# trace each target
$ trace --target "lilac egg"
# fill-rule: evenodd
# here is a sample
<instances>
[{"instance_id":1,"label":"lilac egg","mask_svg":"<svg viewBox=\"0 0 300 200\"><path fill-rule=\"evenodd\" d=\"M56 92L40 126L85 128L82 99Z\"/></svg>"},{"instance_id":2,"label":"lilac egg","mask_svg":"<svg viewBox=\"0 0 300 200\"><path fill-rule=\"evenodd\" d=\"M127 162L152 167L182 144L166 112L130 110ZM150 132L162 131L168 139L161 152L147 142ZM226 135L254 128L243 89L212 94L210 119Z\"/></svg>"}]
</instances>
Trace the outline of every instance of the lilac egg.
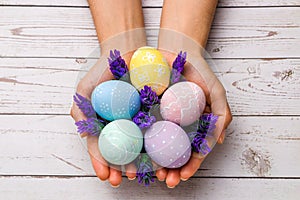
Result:
<instances>
[{"instance_id":1,"label":"lilac egg","mask_svg":"<svg viewBox=\"0 0 300 200\"><path fill-rule=\"evenodd\" d=\"M191 146L190 141L187 135L183 129L175 123L168 121L158 121L151 126L146 132L144 138L145 149L148 154L152 159L155 162L163 167L172 168L178 168L186 164L189 159L191 155Z\"/></svg>"}]
</instances>

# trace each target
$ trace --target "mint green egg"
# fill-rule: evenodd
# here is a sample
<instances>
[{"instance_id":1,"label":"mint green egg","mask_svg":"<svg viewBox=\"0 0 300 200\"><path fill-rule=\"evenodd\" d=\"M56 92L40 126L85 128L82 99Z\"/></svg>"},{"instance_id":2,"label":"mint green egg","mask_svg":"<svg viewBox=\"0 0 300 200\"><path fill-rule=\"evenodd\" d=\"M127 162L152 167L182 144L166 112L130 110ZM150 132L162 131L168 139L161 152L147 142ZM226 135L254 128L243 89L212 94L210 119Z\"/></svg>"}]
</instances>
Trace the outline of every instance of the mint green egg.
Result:
<instances>
[{"instance_id":1,"label":"mint green egg","mask_svg":"<svg viewBox=\"0 0 300 200\"><path fill-rule=\"evenodd\" d=\"M129 163L135 160L140 153L142 149L143 143L143 137L142 133L140 129L136 124L131 121L124 119L119 119L121 120L116 120L110 123L104 127L100 134L98 143L100 152L105 160L112 164L119 165L124 165Z\"/></svg>"}]
</instances>

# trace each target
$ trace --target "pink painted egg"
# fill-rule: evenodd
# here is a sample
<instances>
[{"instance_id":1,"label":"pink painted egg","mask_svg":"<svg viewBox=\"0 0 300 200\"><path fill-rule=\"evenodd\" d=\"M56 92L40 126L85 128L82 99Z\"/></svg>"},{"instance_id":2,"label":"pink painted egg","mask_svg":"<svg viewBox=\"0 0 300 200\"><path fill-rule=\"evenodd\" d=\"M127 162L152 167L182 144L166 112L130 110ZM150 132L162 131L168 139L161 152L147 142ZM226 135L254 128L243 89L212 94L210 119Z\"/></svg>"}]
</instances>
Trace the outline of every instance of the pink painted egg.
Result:
<instances>
[{"instance_id":1,"label":"pink painted egg","mask_svg":"<svg viewBox=\"0 0 300 200\"><path fill-rule=\"evenodd\" d=\"M159 121L155 123L145 132L144 139L145 150L152 159L156 163L163 167L172 168L178 168L184 165L189 159L191 155L191 146L190 141L185 131L181 127L174 123L169 121Z\"/></svg>"},{"instance_id":2,"label":"pink painted egg","mask_svg":"<svg viewBox=\"0 0 300 200\"><path fill-rule=\"evenodd\" d=\"M186 81L187 82L180 82L173 85L165 91L161 99L160 112L163 119L179 124L181 126L186 126L190 125L198 119L203 112L205 107L206 101L205 95L202 89L195 83Z\"/></svg>"}]
</instances>

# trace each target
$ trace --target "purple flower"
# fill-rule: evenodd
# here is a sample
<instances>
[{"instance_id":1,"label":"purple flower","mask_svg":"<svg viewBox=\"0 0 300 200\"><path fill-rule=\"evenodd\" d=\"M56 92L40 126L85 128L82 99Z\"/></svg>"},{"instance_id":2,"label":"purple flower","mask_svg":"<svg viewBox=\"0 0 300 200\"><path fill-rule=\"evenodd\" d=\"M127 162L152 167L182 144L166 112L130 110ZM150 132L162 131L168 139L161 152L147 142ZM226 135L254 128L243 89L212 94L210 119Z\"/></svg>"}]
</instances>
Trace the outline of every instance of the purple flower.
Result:
<instances>
[{"instance_id":1,"label":"purple flower","mask_svg":"<svg viewBox=\"0 0 300 200\"><path fill-rule=\"evenodd\" d=\"M156 121L156 118L154 116L150 116L149 113L141 111L139 111L133 118L133 122L141 128L141 129L149 127Z\"/></svg>"},{"instance_id":2,"label":"purple flower","mask_svg":"<svg viewBox=\"0 0 300 200\"><path fill-rule=\"evenodd\" d=\"M177 56L173 63L172 68L176 70L180 73L182 73L184 69L184 65L186 62L187 53L185 51L183 54L181 50L180 52Z\"/></svg>"},{"instance_id":3,"label":"purple flower","mask_svg":"<svg viewBox=\"0 0 300 200\"><path fill-rule=\"evenodd\" d=\"M77 125L77 130L80 134L85 133L87 133L94 136L97 135L99 135L101 131L104 126L104 125L101 120L94 118L89 118L86 120L82 120L75 123L76 127Z\"/></svg>"},{"instance_id":4,"label":"purple flower","mask_svg":"<svg viewBox=\"0 0 300 200\"><path fill-rule=\"evenodd\" d=\"M171 76L171 84L173 84L179 82L181 77L181 73L178 71L174 69L172 69Z\"/></svg>"},{"instance_id":5,"label":"purple flower","mask_svg":"<svg viewBox=\"0 0 300 200\"><path fill-rule=\"evenodd\" d=\"M136 164L137 166L137 173L138 181L141 185L144 181L145 186L149 186L150 185L150 181L153 182L154 182L154 177L153 179L154 173L153 166L150 158L147 154L143 153L144 154L141 154L137 160Z\"/></svg>"},{"instance_id":6,"label":"purple flower","mask_svg":"<svg viewBox=\"0 0 300 200\"><path fill-rule=\"evenodd\" d=\"M194 132L188 133L188 135L190 139L193 151L202 153L204 155L208 154L211 150L211 148L209 147L206 139L207 135L212 133L216 126L215 125L217 121L218 117L212 113L208 114L204 114L200 117L197 132Z\"/></svg>"},{"instance_id":7,"label":"purple flower","mask_svg":"<svg viewBox=\"0 0 300 200\"><path fill-rule=\"evenodd\" d=\"M140 97L142 104L145 108L150 109L154 104L158 104L160 102L158 97L157 95L149 86L145 85L143 89L141 91Z\"/></svg>"},{"instance_id":8,"label":"purple flower","mask_svg":"<svg viewBox=\"0 0 300 200\"><path fill-rule=\"evenodd\" d=\"M171 83L173 84L178 82L180 81L181 73L182 73L184 69L184 65L186 62L187 53L185 51L183 54L181 50L180 52L177 56L172 65L171 79Z\"/></svg>"},{"instance_id":9,"label":"purple flower","mask_svg":"<svg viewBox=\"0 0 300 200\"><path fill-rule=\"evenodd\" d=\"M111 49L110 54L110 58L108 58L109 66L110 64L110 69L112 73L116 79L120 79L122 77L128 72L128 68L126 64L124 59L121 56L119 51L115 49L113 52Z\"/></svg>"},{"instance_id":10,"label":"purple flower","mask_svg":"<svg viewBox=\"0 0 300 200\"><path fill-rule=\"evenodd\" d=\"M191 144L194 152L199 153L199 152L203 154L204 155L208 154L211 150L212 149L208 146L207 141L205 138L206 134L195 132L191 132L193 133L188 133L189 136L192 142Z\"/></svg>"},{"instance_id":11,"label":"purple flower","mask_svg":"<svg viewBox=\"0 0 300 200\"><path fill-rule=\"evenodd\" d=\"M218 119L218 116L214 115L212 114L214 113L209 113L211 114L205 114L201 115L199 122L199 124L197 132L207 133L206 134L212 133L216 126L215 125Z\"/></svg>"},{"instance_id":12,"label":"purple flower","mask_svg":"<svg viewBox=\"0 0 300 200\"><path fill-rule=\"evenodd\" d=\"M82 112L87 118L93 117L96 118L96 113L93 108L91 102L86 98L77 93L73 96L74 101L79 108Z\"/></svg>"}]
</instances>

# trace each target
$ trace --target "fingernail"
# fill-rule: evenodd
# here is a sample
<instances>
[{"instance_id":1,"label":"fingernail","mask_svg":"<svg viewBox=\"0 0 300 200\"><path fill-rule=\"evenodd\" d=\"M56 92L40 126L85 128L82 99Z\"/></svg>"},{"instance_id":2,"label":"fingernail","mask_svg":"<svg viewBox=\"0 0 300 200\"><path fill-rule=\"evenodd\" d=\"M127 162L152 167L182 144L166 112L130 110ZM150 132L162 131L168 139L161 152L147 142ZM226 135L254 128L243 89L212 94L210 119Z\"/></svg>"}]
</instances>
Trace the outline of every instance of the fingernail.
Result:
<instances>
[{"instance_id":1,"label":"fingernail","mask_svg":"<svg viewBox=\"0 0 300 200\"><path fill-rule=\"evenodd\" d=\"M110 186L113 188L119 188L120 184L115 186L113 185Z\"/></svg>"},{"instance_id":2,"label":"fingernail","mask_svg":"<svg viewBox=\"0 0 300 200\"><path fill-rule=\"evenodd\" d=\"M185 178L181 178L182 181L187 181L188 179L189 178L183 179Z\"/></svg>"},{"instance_id":3,"label":"fingernail","mask_svg":"<svg viewBox=\"0 0 300 200\"><path fill-rule=\"evenodd\" d=\"M133 178L128 177L129 180L131 181L136 179L136 177L131 177Z\"/></svg>"},{"instance_id":4,"label":"fingernail","mask_svg":"<svg viewBox=\"0 0 300 200\"><path fill-rule=\"evenodd\" d=\"M171 189L175 188L175 186L169 186L167 185L168 188Z\"/></svg>"},{"instance_id":5,"label":"fingernail","mask_svg":"<svg viewBox=\"0 0 300 200\"><path fill-rule=\"evenodd\" d=\"M166 179L158 179L158 181L162 182Z\"/></svg>"}]
</instances>

